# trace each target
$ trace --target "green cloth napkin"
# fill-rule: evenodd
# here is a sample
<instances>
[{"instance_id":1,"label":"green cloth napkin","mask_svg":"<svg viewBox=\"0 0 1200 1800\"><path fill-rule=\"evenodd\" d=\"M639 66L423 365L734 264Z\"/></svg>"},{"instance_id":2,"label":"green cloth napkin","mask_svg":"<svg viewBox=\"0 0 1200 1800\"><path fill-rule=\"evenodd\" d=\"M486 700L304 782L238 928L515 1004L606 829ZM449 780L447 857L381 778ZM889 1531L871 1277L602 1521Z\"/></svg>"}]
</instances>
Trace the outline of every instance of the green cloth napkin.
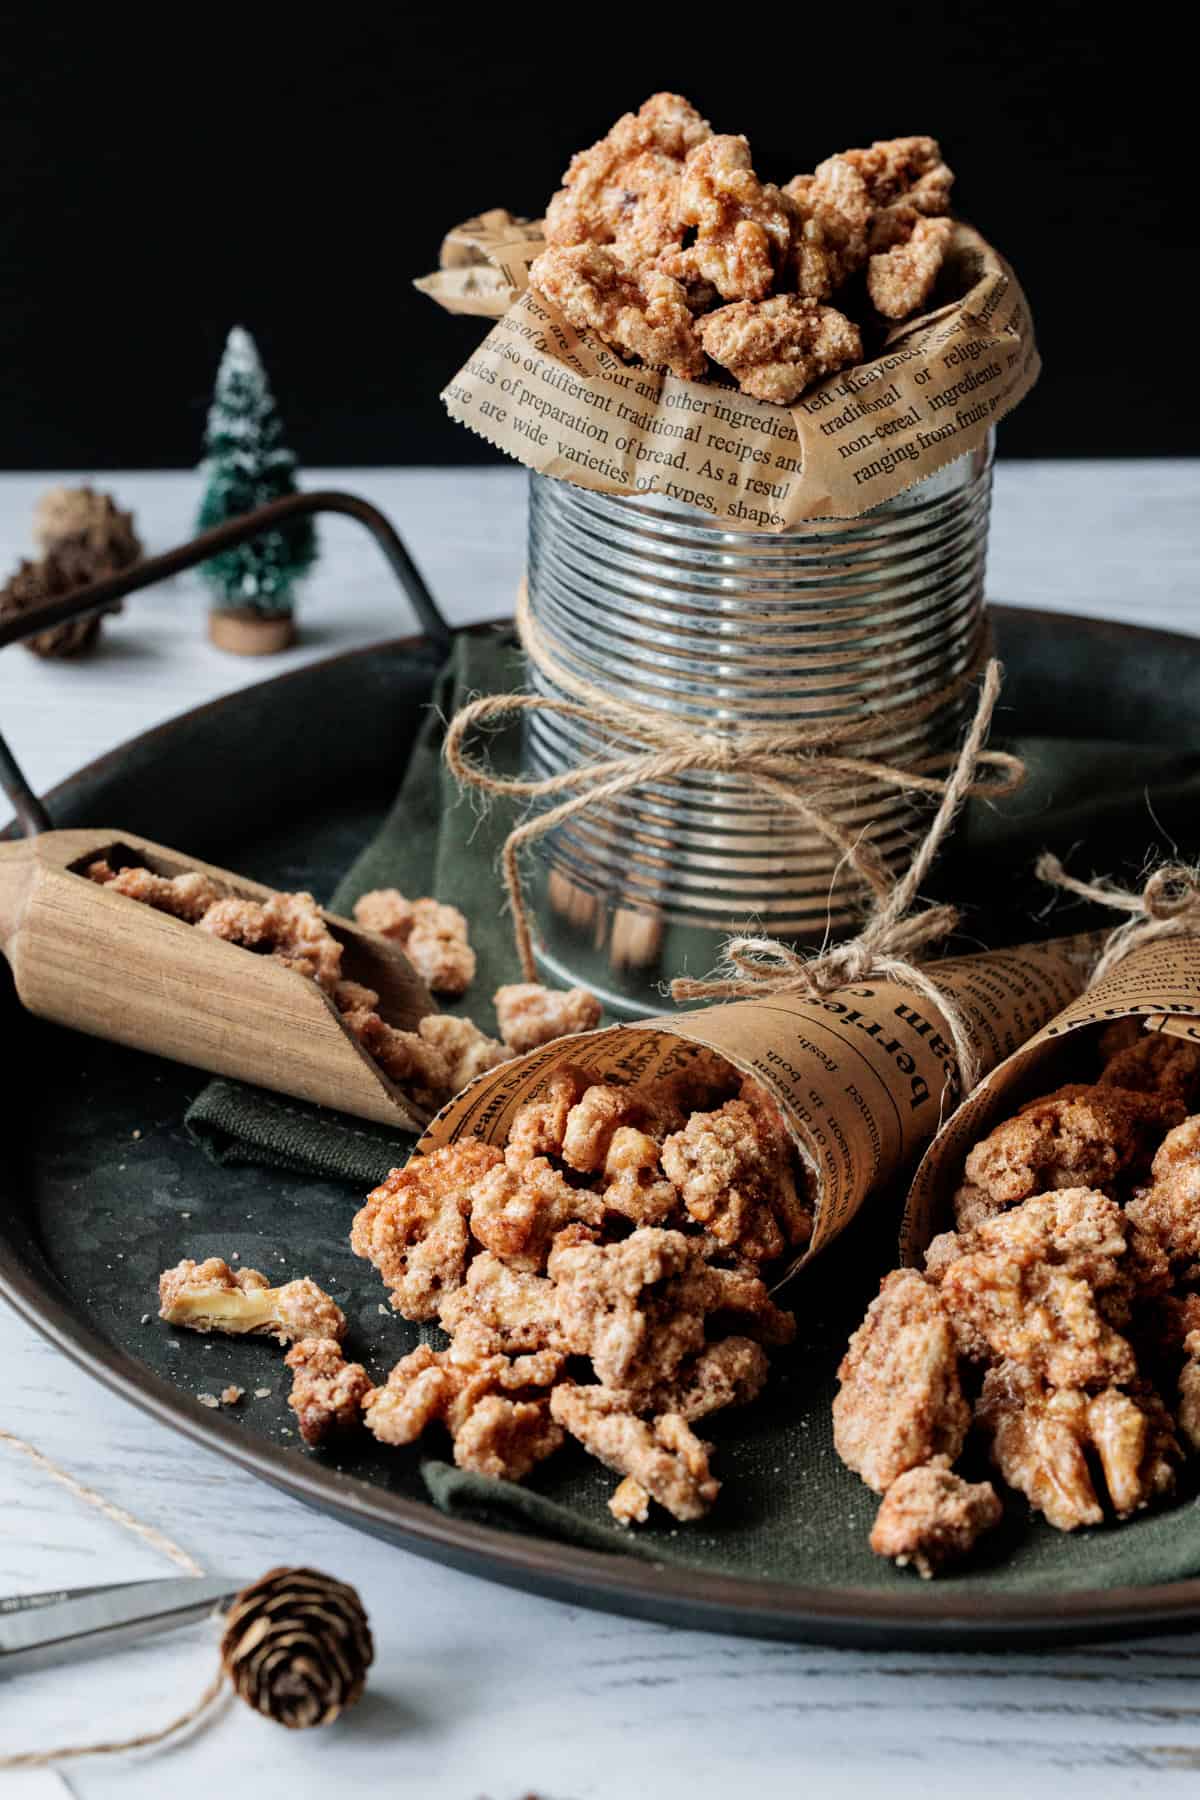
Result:
<instances>
[{"instance_id":1,"label":"green cloth napkin","mask_svg":"<svg viewBox=\"0 0 1200 1800\"><path fill-rule=\"evenodd\" d=\"M630 1534L615 1526L605 1506L614 1479L570 1444L519 1486L470 1474L437 1460L421 1462L421 1475L432 1501L449 1514L678 1565L816 1585L886 1586L914 1579L871 1556L865 1544L878 1500L838 1461L831 1442L830 1407L840 1352L881 1272L894 1263L899 1197L867 1210L822 1259L820 1281L800 1279L791 1295L800 1325L798 1344L773 1359L772 1380L755 1406L704 1421L724 1490L709 1519L680 1527L662 1517ZM1082 906L1052 901L1031 874L1037 851L1053 847L1082 872L1103 871L1132 882L1155 846L1188 856L1199 849L1200 756L1173 748L1097 742L1088 738L1089 721L1064 719L1062 738L1021 737L1010 746L1026 756L1030 773L1023 791L997 806L971 806L934 889L969 904L968 933L954 948L962 950L1083 928L1107 921ZM500 982L519 978L508 919L499 902L494 863L511 815L501 803L485 814L459 796L440 761L443 720L469 695L519 687L523 672L509 633L461 637L439 682L394 804L375 835L329 897L339 911L372 886L394 885L459 905L470 917L480 974L462 1009L493 1030L489 996ZM971 1590L1046 1592L1172 1580L1200 1572L1200 1506L1189 1488L1179 1505L1115 1528L1066 1536L1029 1519L1022 1502L1009 1500L1005 1520L968 1572L945 1578ZM361 1193L408 1155L412 1138L228 1081L212 1081L189 1109L186 1125L215 1162L255 1164L349 1184ZM489 753L500 770L516 770L519 733L494 734ZM428 1332L389 1321L392 1357Z\"/></svg>"}]
</instances>

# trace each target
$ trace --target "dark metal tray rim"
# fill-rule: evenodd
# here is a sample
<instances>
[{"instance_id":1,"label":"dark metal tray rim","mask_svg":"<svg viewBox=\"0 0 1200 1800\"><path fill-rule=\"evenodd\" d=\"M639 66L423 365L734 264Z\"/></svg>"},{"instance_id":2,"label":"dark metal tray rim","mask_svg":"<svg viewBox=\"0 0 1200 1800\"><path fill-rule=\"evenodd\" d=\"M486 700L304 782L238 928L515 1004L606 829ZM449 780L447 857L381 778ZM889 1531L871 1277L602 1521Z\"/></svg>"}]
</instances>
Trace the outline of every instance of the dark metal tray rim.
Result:
<instances>
[{"instance_id":1,"label":"dark metal tray rim","mask_svg":"<svg viewBox=\"0 0 1200 1800\"><path fill-rule=\"evenodd\" d=\"M882 1591L848 1587L820 1588L678 1568L456 1518L341 1474L292 1450L253 1440L111 1345L21 1264L0 1235L0 1294L20 1317L95 1379L166 1426L318 1510L451 1566L555 1599L708 1631L863 1647L952 1649L1019 1648L1183 1629L1200 1622L1200 1577L1169 1583L1048 1594L1043 1602L1029 1596L956 1592L952 1580ZM139 734L74 773L47 794L50 803L129 753L224 706L223 696ZM1130 652L1149 639L1194 658L1196 641L1180 634L1072 617L1068 623L1129 639ZM419 654L428 640L412 636L324 658L321 668L381 654ZM261 689L313 673L309 665L254 685ZM1062 626L1065 616L1047 612L1044 617Z\"/></svg>"}]
</instances>

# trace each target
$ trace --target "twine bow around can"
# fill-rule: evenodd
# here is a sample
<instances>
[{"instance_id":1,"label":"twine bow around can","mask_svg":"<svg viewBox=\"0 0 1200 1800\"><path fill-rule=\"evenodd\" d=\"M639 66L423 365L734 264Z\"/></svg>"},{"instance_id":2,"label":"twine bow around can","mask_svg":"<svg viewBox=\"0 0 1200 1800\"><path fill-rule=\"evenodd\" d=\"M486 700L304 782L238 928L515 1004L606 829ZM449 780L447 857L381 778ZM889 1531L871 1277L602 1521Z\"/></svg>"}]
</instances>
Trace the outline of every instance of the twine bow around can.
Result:
<instances>
[{"instance_id":1,"label":"twine bow around can","mask_svg":"<svg viewBox=\"0 0 1200 1800\"><path fill-rule=\"evenodd\" d=\"M984 747L1001 686L1001 666L981 650L962 676L916 703L850 720L712 732L610 696L562 666L534 619L523 584L515 612L521 645L533 666L567 698L525 693L481 697L465 704L448 723L444 760L462 788L544 809L526 814L507 834L499 859L512 919L515 945L526 981L538 980L532 926L519 868L522 850L576 815L631 792L693 772L735 774L822 837L852 871L872 904L862 927L853 938L810 958L770 937L736 936L727 943L724 963L707 979L677 978L670 989L675 1001L718 1000L792 991L815 997L871 977L909 986L938 1007L950 1028L965 1091L974 1084L978 1060L964 1019L915 959L947 936L958 924L958 909L944 903L914 911L924 882L959 809L970 795L996 798L1014 791L1025 777L1024 763L1014 755ZM480 728L540 712L597 723L626 747L549 777L503 776L468 751L468 741ZM820 798L833 779L849 779L938 798L937 808L904 873L895 878L866 838L851 834L825 811ZM855 747L887 725L914 722L957 698L980 679L975 715L958 751L939 753L905 769L855 754Z\"/></svg>"}]
</instances>

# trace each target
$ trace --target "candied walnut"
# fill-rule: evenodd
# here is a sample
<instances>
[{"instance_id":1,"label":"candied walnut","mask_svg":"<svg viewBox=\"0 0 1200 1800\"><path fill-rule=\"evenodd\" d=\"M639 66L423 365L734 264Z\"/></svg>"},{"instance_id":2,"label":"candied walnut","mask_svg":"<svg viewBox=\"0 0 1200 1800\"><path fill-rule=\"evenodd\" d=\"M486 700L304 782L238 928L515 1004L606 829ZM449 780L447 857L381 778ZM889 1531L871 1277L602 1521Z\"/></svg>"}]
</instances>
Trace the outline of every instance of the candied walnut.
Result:
<instances>
[{"instance_id":1,"label":"candied walnut","mask_svg":"<svg viewBox=\"0 0 1200 1800\"><path fill-rule=\"evenodd\" d=\"M413 903L394 887L366 892L354 903L353 914L355 921L366 929L403 943L412 927L413 919Z\"/></svg>"},{"instance_id":2,"label":"candied walnut","mask_svg":"<svg viewBox=\"0 0 1200 1800\"><path fill-rule=\"evenodd\" d=\"M703 1517L716 1499L721 1484L710 1474L707 1445L695 1436L681 1416L666 1413L649 1424L628 1410L626 1396L602 1387L580 1387L562 1383L551 1391L551 1416L596 1457L620 1475L632 1477L641 1489L681 1522Z\"/></svg>"},{"instance_id":3,"label":"candied walnut","mask_svg":"<svg viewBox=\"0 0 1200 1800\"><path fill-rule=\"evenodd\" d=\"M464 1284L448 1295L440 1308L440 1324L457 1339L466 1331L472 1342L490 1354L510 1354L558 1347L561 1341L553 1285L546 1277L510 1267L489 1251L474 1256Z\"/></svg>"},{"instance_id":4,"label":"candied walnut","mask_svg":"<svg viewBox=\"0 0 1200 1800\"><path fill-rule=\"evenodd\" d=\"M756 1398L765 1384L769 1370L768 1358L762 1347L749 1338L732 1336L711 1344L680 1367L672 1381L657 1389L647 1411L676 1414L690 1422L730 1406L748 1404Z\"/></svg>"},{"instance_id":5,"label":"candied walnut","mask_svg":"<svg viewBox=\"0 0 1200 1800\"><path fill-rule=\"evenodd\" d=\"M353 904L355 922L400 944L414 968L433 992L459 996L475 978L476 956L469 944L467 920L460 910L429 897L409 901L398 889L386 888L365 893Z\"/></svg>"},{"instance_id":6,"label":"candied walnut","mask_svg":"<svg viewBox=\"0 0 1200 1800\"><path fill-rule=\"evenodd\" d=\"M560 1037L592 1030L600 1022L601 1004L586 989L554 990L532 982L502 986L494 994L494 1003L501 1037L510 1050L518 1055L537 1048Z\"/></svg>"},{"instance_id":7,"label":"candied walnut","mask_svg":"<svg viewBox=\"0 0 1200 1800\"><path fill-rule=\"evenodd\" d=\"M232 897L215 901L197 922L200 930L251 949L265 949L289 967L311 979L326 992L334 996L341 978L342 946L331 933L312 895L305 892L272 894L264 903Z\"/></svg>"},{"instance_id":8,"label":"candied walnut","mask_svg":"<svg viewBox=\"0 0 1200 1800\"><path fill-rule=\"evenodd\" d=\"M671 1377L684 1359L704 1347L706 1296L684 1279L703 1267L695 1242L678 1232L641 1226L620 1243L603 1246L591 1242L555 1243L547 1268L554 1287L555 1312L562 1339L571 1352L591 1357L598 1380L609 1388L650 1389Z\"/></svg>"},{"instance_id":9,"label":"candied walnut","mask_svg":"<svg viewBox=\"0 0 1200 1800\"><path fill-rule=\"evenodd\" d=\"M1187 1266L1200 1261L1200 1115L1189 1118L1166 1135L1152 1163L1152 1184L1130 1202L1125 1215L1147 1239L1156 1244L1174 1267Z\"/></svg>"},{"instance_id":10,"label":"candied walnut","mask_svg":"<svg viewBox=\"0 0 1200 1800\"><path fill-rule=\"evenodd\" d=\"M763 1112L740 1099L729 1101L711 1113L694 1113L683 1130L667 1138L662 1149L662 1169L678 1189L688 1213L716 1242L749 1263L762 1264L780 1255L790 1243L803 1241L803 1228L811 1229L811 1215L803 1215L797 1201L788 1148Z\"/></svg>"},{"instance_id":11,"label":"candied walnut","mask_svg":"<svg viewBox=\"0 0 1200 1800\"><path fill-rule=\"evenodd\" d=\"M1181 1457L1172 1418L1157 1393L1146 1382L1138 1382L1128 1394L1111 1388L1091 1398L1088 1405L1088 1431L1102 1468L1112 1507L1118 1517L1125 1518L1174 1492L1175 1466Z\"/></svg>"},{"instance_id":12,"label":"candied walnut","mask_svg":"<svg viewBox=\"0 0 1200 1800\"><path fill-rule=\"evenodd\" d=\"M340 979L334 989L333 998L337 1008L342 1014L373 1011L378 1008L380 997L376 991L363 984L347 979Z\"/></svg>"},{"instance_id":13,"label":"candied walnut","mask_svg":"<svg viewBox=\"0 0 1200 1800\"><path fill-rule=\"evenodd\" d=\"M934 288L953 234L953 224L948 218L919 216L914 213L910 232L904 240L871 256L868 264L867 283L868 294L877 311L888 320L905 320L926 304Z\"/></svg>"},{"instance_id":14,"label":"candied walnut","mask_svg":"<svg viewBox=\"0 0 1200 1800\"><path fill-rule=\"evenodd\" d=\"M968 1555L980 1537L999 1523L1004 1509L990 1482L971 1484L952 1472L945 1458L939 1458L903 1473L888 1487L870 1535L870 1548L878 1555L891 1558L901 1567L912 1565L925 1580L931 1577L947 1563Z\"/></svg>"},{"instance_id":15,"label":"candied walnut","mask_svg":"<svg viewBox=\"0 0 1200 1800\"><path fill-rule=\"evenodd\" d=\"M963 1182L956 1191L953 1197L952 1205L956 1228L959 1233L969 1234L988 1219L995 1216L1003 1207L1003 1203L996 1201L990 1192L969 1182Z\"/></svg>"},{"instance_id":16,"label":"candied walnut","mask_svg":"<svg viewBox=\"0 0 1200 1800\"><path fill-rule=\"evenodd\" d=\"M663 1177L659 1159L659 1146L654 1138L633 1126L622 1125L612 1133L604 1161L603 1171L606 1182L602 1198L604 1210L625 1216L636 1224L655 1225L664 1223L679 1207L679 1196L673 1184Z\"/></svg>"},{"instance_id":17,"label":"candied walnut","mask_svg":"<svg viewBox=\"0 0 1200 1800\"><path fill-rule=\"evenodd\" d=\"M758 302L742 301L718 309L698 320L697 331L706 353L735 377L742 392L763 400L789 405L817 380L862 358L862 341L858 328L838 310L789 293Z\"/></svg>"},{"instance_id":18,"label":"candied walnut","mask_svg":"<svg viewBox=\"0 0 1200 1800\"><path fill-rule=\"evenodd\" d=\"M272 946L262 903L232 895L217 900L210 905L197 923L208 934L246 948L270 950Z\"/></svg>"},{"instance_id":19,"label":"candied walnut","mask_svg":"<svg viewBox=\"0 0 1200 1800\"><path fill-rule=\"evenodd\" d=\"M1161 1097L1136 1093L1118 1088L1074 1083L1033 1101L973 1148L965 1160L966 1181L990 1197L997 1209L1049 1190L1083 1187L1105 1189L1137 1177L1145 1168L1161 1132L1179 1121L1180 1109Z\"/></svg>"},{"instance_id":20,"label":"candied walnut","mask_svg":"<svg viewBox=\"0 0 1200 1800\"><path fill-rule=\"evenodd\" d=\"M293 1373L293 1382L288 1404L296 1415L301 1436L310 1445L318 1444L334 1431L347 1429L360 1421L363 1400L373 1385L362 1364L345 1362L338 1341L328 1337L308 1337L296 1343L284 1360Z\"/></svg>"},{"instance_id":21,"label":"candied walnut","mask_svg":"<svg viewBox=\"0 0 1200 1800\"><path fill-rule=\"evenodd\" d=\"M511 1168L518 1169L532 1158L550 1155L561 1156L568 1115L586 1087L587 1076L567 1066L557 1071L550 1077L544 1094L520 1107L513 1118L504 1157Z\"/></svg>"},{"instance_id":22,"label":"candied walnut","mask_svg":"<svg viewBox=\"0 0 1200 1800\"><path fill-rule=\"evenodd\" d=\"M1158 1094L1191 1110L1200 1099L1200 1046L1166 1033L1140 1031L1132 1044L1123 1044L1107 1058L1098 1080L1099 1086L1111 1086L1149 1094Z\"/></svg>"},{"instance_id":23,"label":"candied walnut","mask_svg":"<svg viewBox=\"0 0 1200 1800\"><path fill-rule=\"evenodd\" d=\"M445 1298L463 1282L469 1246L467 1223L472 1188L483 1175L502 1160L499 1150L469 1136L425 1155L415 1155L404 1169L392 1170L385 1182L372 1191L352 1223L351 1248L377 1268L391 1292L393 1307L415 1322L435 1317Z\"/></svg>"},{"instance_id":24,"label":"candied walnut","mask_svg":"<svg viewBox=\"0 0 1200 1800\"><path fill-rule=\"evenodd\" d=\"M782 189L791 204L792 220L791 263L799 296L818 301L826 300L867 260L867 230L872 210L866 184L858 170L842 156L833 156L818 166L812 175L797 176Z\"/></svg>"},{"instance_id":25,"label":"candied walnut","mask_svg":"<svg viewBox=\"0 0 1200 1800\"><path fill-rule=\"evenodd\" d=\"M646 1523L649 1517L650 1496L642 1486L630 1476L626 1476L618 1485L608 1502L608 1509L618 1524L629 1526L636 1523Z\"/></svg>"},{"instance_id":26,"label":"candied walnut","mask_svg":"<svg viewBox=\"0 0 1200 1800\"><path fill-rule=\"evenodd\" d=\"M384 1386L371 1389L364 1401L364 1422L379 1442L399 1446L415 1442L432 1423L442 1422L451 1433L456 1464L482 1473L518 1480L562 1442L562 1431L550 1420L542 1389L559 1376L562 1358L478 1356L473 1347L467 1354L457 1342L448 1350L436 1352L422 1344L395 1365Z\"/></svg>"},{"instance_id":27,"label":"candied walnut","mask_svg":"<svg viewBox=\"0 0 1200 1800\"><path fill-rule=\"evenodd\" d=\"M846 150L840 158L852 166L863 179L872 208L888 208L900 202L921 214L932 216L947 213L954 175L943 161L937 141L926 135L874 141L868 148Z\"/></svg>"},{"instance_id":28,"label":"candied walnut","mask_svg":"<svg viewBox=\"0 0 1200 1800\"><path fill-rule=\"evenodd\" d=\"M702 1306L706 1313L726 1315L742 1332L752 1336L759 1342L773 1346L786 1346L795 1340L796 1328L794 1316L771 1301L767 1287L760 1277L743 1268L727 1269L700 1263L693 1272L686 1291L691 1302Z\"/></svg>"},{"instance_id":29,"label":"candied walnut","mask_svg":"<svg viewBox=\"0 0 1200 1800\"><path fill-rule=\"evenodd\" d=\"M347 1325L340 1308L309 1278L303 1277L273 1288L261 1272L249 1268L233 1271L224 1260L215 1256L199 1263L186 1258L159 1278L160 1316L168 1323L204 1332L217 1331L240 1335L259 1334L275 1336L281 1343L310 1337L341 1340Z\"/></svg>"},{"instance_id":30,"label":"candied walnut","mask_svg":"<svg viewBox=\"0 0 1200 1800\"><path fill-rule=\"evenodd\" d=\"M343 1014L343 1023L392 1082L405 1090L417 1105L427 1111L435 1110L454 1090L451 1064L441 1050L423 1036L390 1026L373 1010L354 1009Z\"/></svg>"},{"instance_id":31,"label":"candied walnut","mask_svg":"<svg viewBox=\"0 0 1200 1800\"><path fill-rule=\"evenodd\" d=\"M375 1387L365 1396L363 1405L364 1421L376 1440L386 1444L400 1446L415 1442L430 1424L445 1418L452 1403L460 1394L466 1374L447 1368L447 1352L435 1352L428 1344L420 1344L393 1367L384 1385Z\"/></svg>"},{"instance_id":32,"label":"candied walnut","mask_svg":"<svg viewBox=\"0 0 1200 1800\"><path fill-rule=\"evenodd\" d=\"M659 266L680 281L709 284L726 300L759 301L769 294L777 271L787 257L791 239L791 216L788 202L778 187L760 182L753 171L748 143L743 136L711 135L689 152L680 181L676 214L682 226L696 229L695 241L686 249L666 253Z\"/></svg>"},{"instance_id":33,"label":"candied walnut","mask_svg":"<svg viewBox=\"0 0 1200 1800\"><path fill-rule=\"evenodd\" d=\"M465 992L475 978L477 964L476 956L468 941L467 921L459 909L431 900L418 900L413 907L413 923L404 942L404 951L412 965L434 994L457 996Z\"/></svg>"},{"instance_id":34,"label":"candied walnut","mask_svg":"<svg viewBox=\"0 0 1200 1800\"><path fill-rule=\"evenodd\" d=\"M107 860L101 857L93 860L81 871L86 877L99 885L105 885L113 880L115 872Z\"/></svg>"},{"instance_id":35,"label":"candied walnut","mask_svg":"<svg viewBox=\"0 0 1200 1800\"><path fill-rule=\"evenodd\" d=\"M637 1097L633 1089L601 1084L590 1085L568 1112L560 1154L569 1166L582 1173L596 1173L604 1167L616 1130L639 1116Z\"/></svg>"},{"instance_id":36,"label":"candied walnut","mask_svg":"<svg viewBox=\"0 0 1200 1800\"><path fill-rule=\"evenodd\" d=\"M913 1270L899 1270L887 1276L850 1343L838 1371L840 1387L833 1403L834 1444L840 1456L875 1491L883 1494L900 1475L944 1453L952 1462L961 1449L970 1420L970 1409L961 1391L955 1337L937 1290Z\"/></svg>"},{"instance_id":37,"label":"candied walnut","mask_svg":"<svg viewBox=\"0 0 1200 1800\"><path fill-rule=\"evenodd\" d=\"M602 1220L604 1207L595 1195L572 1187L565 1177L543 1156L524 1162L516 1172L505 1161L488 1171L472 1189L470 1223L472 1234L488 1250L517 1269L536 1272L543 1268L553 1239L573 1218L598 1227Z\"/></svg>"},{"instance_id":38,"label":"candied walnut","mask_svg":"<svg viewBox=\"0 0 1200 1800\"><path fill-rule=\"evenodd\" d=\"M564 1436L561 1426L552 1419L546 1401L518 1401L492 1394L480 1400L454 1436L454 1460L459 1467L493 1477L520 1481L534 1466L561 1446Z\"/></svg>"},{"instance_id":39,"label":"candied walnut","mask_svg":"<svg viewBox=\"0 0 1200 1800\"><path fill-rule=\"evenodd\" d=\"M221 899L221 891L208 877L197 871L191 871L166 879L142 867L129 867L102 879L109 890L148 905L191 924L199 922L211 906ZM94 863L87 872L94 879L98 879Z\"/></svg>"},{"instance_id":40,"label":"candied walnut","mask_svg":"<svg viewBox=\"0 0 1200 1800\"><path fill-rule=\"evenodd\" d=\"M812 1236L814 1213L809 1201L812 1185L811 1178L805 1170L804 1179L805 1192L800 1194L797 1184L797 1157L789 1131L779 1106L763 1086L749 1077L742 1081L738 1097L751 1109L768 1152L775 1159L776 1173L771 1205L782 1226L789 1247L797 1248L808 1243Z\"/></svg>"},{"instance_id":41,"label":"candied walnut","mask_svg":"<svg viewBox=\"0 0 1200 1800\"><path fill-rule=\"evenodd\" d=\"M1054 1528L1065 1531L1102 1523L1104 1514L1093 1487L1086 1454L1087 1395L1076 1389L1046 1390L1025 1368L1003 1364L987 1373L976 1409L976 1421L990 1436L993 1461L1006 1482L1023 1494Z\"/></svg>"},{"instance_id":42,"label":"candied walnut","mask_svg":"<svg viewBox=\"0 0 1200 1800\"><path fill-rule=\"evenodd\" d=\"M1178 1379L1179 1399L1177 1409L1178 1429L1192 1451L1200 1451L1200 1335L1195 1339L1195 1351L1184 1364Z\"/></svg>"},{"instance_id":43,"label":"candied walnut","mask_svg":"<svg viewBox=\"0 0 1200 1800\"><path fill-rule=\"evenodd\" d=\"M447 1063L449 1092L457 1093L480 1075L494 1069L510 1059L512 1053L503 1045L485 1034L470 1019L441 1015L430 1015L418 1023L418 1035Z\"/></svg>"},{"instance_id":44,"label":"candied walnut","mask_svg":"<svg viewBox=\"0 0 1200 1800\"><path fill-rule=\"evenodd\" d=\"M1112 1289L1121 1297L1126 1242L1124 1217L1115 1202L1094 1191L1077 1187L1037 1196L983 1224L973 1236L969 1250L951 1262L942 1275L940 1292L965 1354L986 1355L1027 1365L1058 1387L1082 1387L1129 1381L1136 1373L1135 1355L1126 1340L1114 1331L1101 1310L1096 1296Z\"/></svg>"},{"instance_id":45,"label":"candied walnut","mask_svg":"<svg viewBox=\"0 0 1200 1800\"><path fill-rule=\"evenodd\" d=\"M1172 1492L1179 1451L1166 1408L1148 1384L1140 1383L1129 1394L1112 1387L1092 1396L1074 1387L1048 1388L1020 1365L1002 1364L987 1373L976 1411L977 1422L990 1434L993 1459L1007 1483L1021 1491L1055 1528L1066 1531L1103 1522L1104 1513L1092 1481L1088 1452L1096 1453L1114 1511L1123 1518Z\"/></svg>"},{"instance_id":46,"label":"candied walnut","mask_svg":"<svg viewBox=\"0 0 1200 1800\"><path fill-rule=\"evenodd\" d=\"M935 1236L925 1252L925 1278L938 1286L951 1264L967 1251L969 1241L954 1231L948 1231Z\"/></svg>"},{"instance_id":47,"label":"candied walnut","mask_svg":"<svg viewBox=\"0 0 1200 1800\"><path fill-rule=\"evenodd\" d=\"M627 358L635 357L648 366L664 367L682 379L699 379L707 369L683 286L668 273L646 266L631 275L613 253L593 243L584 243L570 247L546 249L529 267L529 280L577 330L591 330Z\"/></svg>"},{"instance_id":48,"label":"candied walnut","mask_svg":"<svg viewBox=\"0 0 1200 1800\"><path fill-rule=\"evenodd\" d=\"M636 114L625 114L600 141L575 155L563 178L564 186L549 201L543 227L548 245L609 244L627 267L632 268L680 242L682 230L675 213L683 157L710 134L710 127L687 101L677 95L659 92L646 101Z\"/></svg>"}]
</instances>

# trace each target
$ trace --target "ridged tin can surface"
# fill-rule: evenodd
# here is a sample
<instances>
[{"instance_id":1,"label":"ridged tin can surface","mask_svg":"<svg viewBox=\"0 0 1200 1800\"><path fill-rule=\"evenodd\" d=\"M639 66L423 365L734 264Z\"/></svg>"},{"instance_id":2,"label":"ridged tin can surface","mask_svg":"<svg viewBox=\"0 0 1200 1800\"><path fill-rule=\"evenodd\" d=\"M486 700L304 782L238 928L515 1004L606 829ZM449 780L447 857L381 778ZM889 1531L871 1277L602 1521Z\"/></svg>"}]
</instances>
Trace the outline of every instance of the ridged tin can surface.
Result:
<instances>
[{"instance_id":1,"label":"ridged tin can surface","mask_svg":"<svg viewBox=\"0 0 1200 1800\"><path fill-rule=\"evenodd\" d=\"M605 695L706 733L878 717L879 729L854 746L854 754L905 768L954 745L972 699L969 690L948 698L916 721L889 723L888 713L928 701L969 670L980 651L991 478L991 443L859 519L811 521L782 534L721 531L696 510L657 497L607 497L543 476L531 476L527 579L530 613L558 664ZM671 974L707 972L725 936L750 924L792 942L813 943L853 923L860 890L827 840L737 773L692 772L593 806L538 842L533 876L543 965L550 979L588 984L620 1012L643 1012ZM891 867L903 862L926 807L909 793L872 782L833 779L810 799L853 836L864 833ZM633 746L588 722L539 711L525 725L526 773L545 777ZM563 699L552 679L530 666L532 691Z\"/></svg>"}]
</instances>

